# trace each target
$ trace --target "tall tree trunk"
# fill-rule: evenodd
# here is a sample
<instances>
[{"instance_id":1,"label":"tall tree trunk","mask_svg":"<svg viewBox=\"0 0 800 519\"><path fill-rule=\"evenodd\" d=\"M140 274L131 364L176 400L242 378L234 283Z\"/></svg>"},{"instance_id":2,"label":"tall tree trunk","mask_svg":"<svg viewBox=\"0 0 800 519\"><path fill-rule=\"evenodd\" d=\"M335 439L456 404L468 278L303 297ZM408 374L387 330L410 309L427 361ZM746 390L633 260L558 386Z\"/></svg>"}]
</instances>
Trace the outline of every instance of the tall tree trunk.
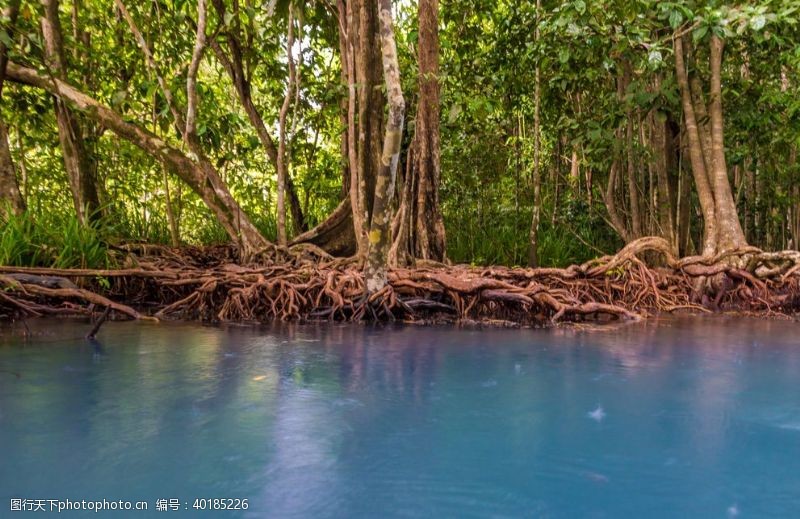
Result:
<instances>
[{"instance_id":1,"label":"tall tree trunk","mask_svg":"<svg viewBox=\"0 0 800 519\"><path fill-rule=\"evenodd\" d=\"M746 247L747 243L740 224L729 181L726 163L724 145L723 119L721 87L721 66L724 41L716 35L711 35L710 62L710 114L711 136L711 151L713 170L713 187L718 225L717 247L719 253L724 250Z\"/></svg>"},{"instance_id":2,"label":"tall tree trunk","mask_svg":"<svg viewBox=\"0 0 800 519\"><path fill-rule=\"evenodd\" d=\"M287 48L288 77L284 99L279 116L279 140L277 162L277 229L278 243L283 246L287 245L285 196L287 174L286 131L286 120L292 98L295 81L295 69L293 56L294 36L293 3L289 2L289 7L287 37Z\"/></svg>"},{"instance_id":3,"label":"tall tree trunk","mask_svg":"<svg viewBox=\"0 0 800 519\"><path fill-rule=\"evenodd\" d=\"M403 189L398 210L392 227L394 239L391 249L390 262L398 263L415 258L443 261L445 257L445 231L439 201L440 165L440 134L439 129L440 109L438 13L438 0L420 0L418 7L419 30L418 45L419 75L418 79L419 91L415 121L414 138L406 153L406 173L403 179Z\"/></svg>"},{"instance_id":4,"label":"tall tree trunk","mask_svg":"<svg viewBox=\"0 0 800 519\"><path fill-rule=\"evenodd\" d=\"M627 116L626 133L626 137L627 175L626 175L629 199L631 226L631 239L643 237L641 206L638 183L636 177L636 171L634 157L633 124L633 120L629 111Z\"/></svg>"},{"instance_id":5,"label":"tall tree trunk","mask_svg":"<svg viewBox=\"0 0 800 519\"><path fill-rule=\"evenodd\" d=\"M717 227L716 222L716 213L714 196L706 165L700 133L695 115L695 108L692 98L684 57L683 41L681 37L674 39L676 70L676 76L680 91L691 166L703 216L704 224L702 255L713 255L716 250Z\"/></svg>"},{"instance_id":6,"label":"tall tree trunk","mask_svg":"<svg viewBox=\"0 0 800 519\"><path fill-rule=\"evenodd\" d=\"M367 293L373 293L383 288L386 283L386 273L388 254L391 239L390 230L390 210L389 205L392 199L402 138L405 104L401 87L398 61L392 21L391 0L380 0L379 14L382 61L389 108L378 175L376 181L375 193L369 233L369 248L365 270L365 284Z\"/></svg>"},{"instance_id":7,"label":"tall tree trunk","mask_svg":"<svg viewBox=\"0 0 800 519\"><path fill-rule=\"evenodd\" d=\"M72 194L73 202L79 220L84 222L98 210L99 204L96 181L90 158L86 152L83 131L77 119L65 103L57 95L54 99L59 138L64 162ZM45 14L41 21L46 59L50 72L55 78L66 81L67 71L59 13L59 0L42 0Z\"/></svg>"},{"instance_id":8,"label":"tall tree trunk","mask_svg":"<svg viewBox=\"0 0 800 519\"><path fill-rule=\"evenodd\" d=\"M677 232L679 245L678 249L680 256L686 256L695 254L694 244L692 240L691 231L692 200L691 193L691 184L688 173L681 163L678 167L678 190L680 194L677 200Z\"/></svg>"},{"instance_id":9,"label":"tall tree trunk","mask_svg":"<svg viewBox=\"0 0 800 519\"><path fill-rule=\"evenodd\" d=\"M533 197L531 223L529 234L529 243L528 266L537 268L540 264L538 248L539 227L541 216L541 150L540 123L541 88L540 65L538 58L534 74L534 130L533 185ZM539 39L539 21L541 5L541 0L536 0L536 10L534 40L538 45Z\"/></svg>"},{"instance_id":10,"label":"tall tree trunk","mask_svg":"<svg viewBox=\"0 0 800 519\"><path fill-rule=\"evenodd\" d=\"M0 201L1 205L0 212L4 212L8 209L15 214L22 214L25 210L25 203L20 191L15 169L10 150L7 127L0 112ZM8 59L6 45L0 41L0 101L1 103ZM2 11L2 15L9 20L9 26L14 28L19 11L19 0L11 0L10 5Z\"/></svg>"},{"instance_id":11,"label":"tall tree trunk","mask_svg":"<svg viewBox=\"0 0 800 519\"><path fill-rule=\"evenodd\" d=\"M618 96L620 96L620 101L626 105L625 147L626 157L626 179L628 192L630 227L630 238L635 239L643 236L642 220L642 206L639 195L639 186L637 179L634 149L634 119L629 103L625 100L624 95L631 81L632 69L630 63L626 60L621 64L622 70L621 87L618 87Z\"/></svg>"},{"instance_id":12,"label":"tall tree trunk","mask_svg":"<svg viewBox=\"0 0 800 519\"><path fill-rule=\"evenodd\" d=\"M654 163L656 175L656 195L657 205L656 209L661 236L669 242L676 255L678 248L677 238L674 232L673 211L672 203L673 197L670 192L671 188L669 177L670 156L672 149L671 143L672 137L670 133L667 117L654 111L650 117L652 128L652 146L655 158ZM654 89L657 93L661 87L661 75L656 75L654 82Z\"/></svg>"},{"instance_id":13,"label":"tall tree trunk","mask_svg":"<svg viewBox=\"0 0 800 519\"><path fill-rule=\"evenodd\" d=\"M350 195L358 254L364 256L369 248L368 231L371 226L376 179L381 165L381 138L385 100L380 86L383 82L381 47L379 32L378 2L371 0L351 0L347 2L348 37L350 44L349 104L348 141L351 147L351 172Z\"/></svg>"},{"instance_id":14,"label":"tall tree trunk","mask_svg":"<svg viewBox=\"0 0 800 519\"><path fill-rule=\"evenodd\" d=\"M418 8L419 28L418 53L419 73L419 98L415 123L415 151L412 172L417 184L416 232L416 246L414 252L418 258L442 261L445 257L445 229L439 201L440 163L440 134L439 130L440 112L439 59L438 0L420 0Z\"/></svg>"}]
</instances>

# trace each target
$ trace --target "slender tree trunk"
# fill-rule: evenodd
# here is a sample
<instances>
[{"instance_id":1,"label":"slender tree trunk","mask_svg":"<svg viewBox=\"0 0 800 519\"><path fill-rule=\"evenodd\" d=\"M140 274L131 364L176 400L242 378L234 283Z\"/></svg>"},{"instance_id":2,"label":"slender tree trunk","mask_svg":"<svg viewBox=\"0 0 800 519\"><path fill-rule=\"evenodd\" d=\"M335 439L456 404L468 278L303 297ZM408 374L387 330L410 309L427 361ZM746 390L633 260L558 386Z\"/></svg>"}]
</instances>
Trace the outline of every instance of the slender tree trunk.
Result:
<instances>
[{"instance_id":1,"label":"slender tree trunk","mask_svg":"<svg viewBox=\"0 0 800 519\"><path fill-rule=\"evenodd\" d=\"M639 196L639 187L636 176L636 168L634 150L634 121L632 111L629 106L626 109L625 125L626 159L626 173L625 178L627 183L629 207L629 215L631 224L630 229L631 229L630 238L635 239L643 236L642 219L642 205ZM631 81L631 77L632 73L630 64L624 60L622 64L622 76L621 80L622 84L618 91L618 96L621 95L620 101L628 105L623 96Z\"/></svg>"},{"instance_id":2,"label":"slender tree trunk","mask_svg":"<svg viewBox=\"0 0 800 519\"><path fill-rule=\"evenodd\" d=\"M292 98L295 79L295 69L293 56L294 34L293 5L290 1L289 6L287 40L287 51L288 77L285 96L279 117L279 139L277 163L277 227L278 243L283 246L287 245L285 196L287 179L286 134L286 120Z\"/></svg>"},{"instance_id":3,"label":"slender tree trunk","mask_svg":"<svg viewBox=\"0 0 800 519\"><path fill-rule=\"evenodd\" d=\"M679 180L678 181L678 190L680 194L677 201L677 214L678 226L677 230L679 245L678 249L681 256L687 256L695 253L694 246L691 234L691 220L692 208L691 185L690 179L685 167L681 163L678 167Z\"/></svg>"},{"instance_id":4,"label":"slender tree trunk","mask_svg":"<svg viewBox=\"0 0 800 519\"><path fill-rule=\"evenodd\" d=\"M97 211L99 204L96 181L90 159L86 151L83 131L77 119L64 102L57 95L54 100L59 137L63 158L73 197L73 203L79 220L83 222ZM42 0L45 15L41 21L46 61L51 73L55 78L66 81L67 72L59 13L59 0Z\"/></svg>"},{"instance_id":5,"label":"slender tree trunk","mask_svg":"<svg viewBox=\"0 0 800 519\"><path fill-rule=\"evenodd\" d=\"M170 190L169 179L169 175L167 169L162 166L162 177L165 194L165 205L168 221L171 243L173 247L178 247L180 244L180 235L179 224L175 214Z\"/></svg>"},{"instance_id":6,"label":"slender tree trunk","mask_svg":"<svg viewBox=\"0 0 800 519\"><path fill-rule=\"evenodd\" d=\"M635 239L643 236L641 209L641 204L639 196L639 189L636 177L636 171L634 159L633 122L630 111L627 118L626 131L627 183L630 208L631 230L631 238Z\"/></svg>"},{"instance_id":7,"label":"slender tree trunk","mask_svg":"<svg viewBox=\"0 0 800 519\"><path fill-rule=\"evenodd\" d=\"M695 114L695 107L693 102L685 63L682 37L674 38L676 70L676 76L681 96L691 167L703 215L704 225L702 254L710 256L714 254L716 250L717 226L714 196L706 167L706 162L703 151L703 146Z\"/></svg>"},{"instance_id":8,"label":"slender tree trunk","mask_svg":"<svg viewBox=\"0 0 800 519\"><path fill-rule=\"evenodd\" d=\"M337 0L337 13L341 84L349 86L351 54L350 49L350 42L348 38L348 8L344 0ZM350 96L348 91L348 96L343 96L339 98L340 118L341 127L345 129L340 140L340 148L342 168L342 199L347 198L349 193L350 175L350 167L349 152L351 147L349 142L350 134L348 130L349 115L349 104Z\"/></svg>"},{"instance_id":9,"label":"slender tree trunk","mask_svg":"<svg viewBox=\"0 0 800 519\"><path fill-rule=\"evenodd\" d=\"M573 146L570 162L570 173L569 175L570 183L573 188L577 186L579 189L580 185L580 172L578 151L577 146Z\"/></svg>"},{"instance_id":10,"label":"slender tree trunk","mask_svg":"<svg viewBox=\"0 0 800 519\"><path fill-rule=\"evenodd\" d=\"M0 201L3 205L0 209L0 214L8 209L15 214L22 214L25 210L25 203L20 191L15 169L10 150L7 127L0 112ZM0 40L0 104L2 100L2 95L6 72L7 56L7 48ZM2 15L9 20L9 26L14 28L19 11L19 0L11 0L9 6L3 10Z\"/></svg>"},{"instance_id":11,"label":"slender tree trunk","mask_svg":"<svg viewBox=\"0 0 800 519\"><path fill-rule=\"evenodd\" d=\"M380 34L383 68L389 107L379 171L377 177L369 237L369 248L365 270L365 284L367 293L373 293L383 288L386 283L386 273L388 254L391 239L390 230L390 210L389 205L392 198L402 138L405 105L400 80L400 75L393 29L391 0L380 0L379 12Z\"/></svg>"},{"instance_id":12,"label":"slender tree trunk","mask_svg":"<svg viewBox=\"0 0 800 519\"><path fill-rule=\"evenodd\" d=\"M531 223L529 234L529 249L528 266L537 268L540 264L538 248L538 240L541 215L541 153L540 122L541 88L540 66L538 58L534 74L534 141L533 174L533 201ZM539 40L539 20L541 5L541 0L536 0L536 24L534 32L534 39L537 44Z\"/></svg>"},{"instance_id":13,"label":"slender tree trunk","mask_svg":"<svg viewBox=\"0 0 800 519\"><path fill-rule=\"evenodd\" d=\"M11 211L11 213L19 215L25 211L25 203L20 191L15 169L11 156L9 145L7 128L4 121L0 118L0 201L3 205L0 209L0 214L4 214L7 209Z\"/></svg>"},{"instance_id":14,"label":"slender tree trunk","mask_svg":"<svg viewBox=\"0 0 800 519\"><path fill-rule=\"evenodd\" d=\"M350 174L348 191L352 215L351 219L353 224L357 255L364 255L368 247L366 239L366 232L368 228L368 216L364 202L360 195L359 180L364 173L359 160L359 149L362 145L357 130L357 109L359 98L359 91L356 86L359 81L356 71L356 52L360 49L358 44L360 27L358 22L361 10L363 9L362 0L347 0L345 17L347 22L347 31L348 59L347 63L348 91L347 134L349 168ZM365 87L362 83L361 88Z\"/></svg>"},{"instance_id":15,"label":"slender tree trunk","mask_svg":"<svg viewBox=\"0 0 800 519\"><path fill-rule=\"evenodd\" d=\"M668 121L666 115L662 116L657 113L653 113L650 118L652 126L652 145L655 159L654 163L656 175L656 195L657 205L656 209L661 236L669 242L676 255L678 250L678 240L674 233L673 211L672 204L673 197L670 192L669 170L671 149L671 138ZM657 75L654 81L654 89L657 93L661 87L661 76Z\"/></svg>"}]
</instances>

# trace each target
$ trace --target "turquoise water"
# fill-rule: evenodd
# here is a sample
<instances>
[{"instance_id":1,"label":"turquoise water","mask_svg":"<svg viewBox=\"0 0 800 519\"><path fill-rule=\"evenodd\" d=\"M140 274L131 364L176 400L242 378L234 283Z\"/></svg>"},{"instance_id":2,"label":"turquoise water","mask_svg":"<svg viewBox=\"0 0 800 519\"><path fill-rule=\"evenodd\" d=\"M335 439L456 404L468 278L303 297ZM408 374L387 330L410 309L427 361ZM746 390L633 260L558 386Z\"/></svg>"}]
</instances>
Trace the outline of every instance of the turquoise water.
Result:
<instances>
[{"instance_id":1,"label":"turquoise water","mask_svg":"<svg viewBox=\"0 0 800 519\"><path fill-rule=\"evenodd\" d=\"M577 330L525 331L339 325L262 328L218 328L170 324L106 323L94 345L81 338L89 325L67 321L30 321L31 337L22 338L22 327L6 328L0 341L0 517L10 516L11 499L127 500L148 502L149 514L122 511L61 513L67 517L344 517L798 517L800 506L800 323L715 318L674 320L590 332ZM247 499L247 511L195 511L195 499ZM156 512L157 499L177 499L180 511Z\"/></svg>"}]
</instances>

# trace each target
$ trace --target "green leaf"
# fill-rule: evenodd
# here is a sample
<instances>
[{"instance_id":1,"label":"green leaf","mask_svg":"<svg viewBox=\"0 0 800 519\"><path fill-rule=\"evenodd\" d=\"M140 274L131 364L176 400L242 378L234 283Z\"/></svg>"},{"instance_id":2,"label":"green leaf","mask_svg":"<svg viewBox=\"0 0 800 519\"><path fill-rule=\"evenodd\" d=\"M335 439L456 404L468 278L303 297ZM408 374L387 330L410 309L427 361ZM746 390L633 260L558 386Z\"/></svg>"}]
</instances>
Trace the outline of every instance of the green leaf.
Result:
<instances>
[{"instance_id":1,"label":"green leaf","mask_svg":"<svg viewBox=\"0 0 800 519\"><path fill-rule=\"evenodd\" d=\"M9 48L13 46L13 41L5 30L0 30L0 43L1 43L7 48Z\"/></svg>"},{"instance_id":2,"label":"green leaf","mask_svg":"<svg viewBox=\"0 0 800 519\"><path fill-rule=\"evenodd\" d=\"M707 25L703 25L697 29L693 32L693 41L697 42L698 41L702 39L706 35L708 31L708 27Z\"/></svg>"},{"instance_id":3,"label":"green leaf","mask_svg":"<svg viewBox=\"0 0 800 519\"><path fill-rule=\"evenodd\" d=\"M675 10L670 12L669 18L669 22L672 29L677 29L683 21L683 16L679 11Z\"/></svg>"},{"instance_id":4,"label":"green leaf","mask_svg":"<svg viewBox=\"0 0 800 519\"><path fill-rule=\"evenodd\" d=\"M763 28L766 24L766 18L763 14L759 14L750 20L750 25L753 30L758 31Z\"/></svg>"}]
</instances>

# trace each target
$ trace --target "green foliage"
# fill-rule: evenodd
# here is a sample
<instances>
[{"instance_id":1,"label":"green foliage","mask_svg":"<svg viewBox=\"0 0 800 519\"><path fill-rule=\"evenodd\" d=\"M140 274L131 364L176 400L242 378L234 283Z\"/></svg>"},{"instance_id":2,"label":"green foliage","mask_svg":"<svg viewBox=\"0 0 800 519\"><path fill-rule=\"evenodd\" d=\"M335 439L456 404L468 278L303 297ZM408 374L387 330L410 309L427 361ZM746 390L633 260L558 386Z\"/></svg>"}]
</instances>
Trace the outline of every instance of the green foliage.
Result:
<instances>
[{"instance_id":1,"label":"green foliage","mask_svg":"<svg viewBox=\"0 0 800 519\"><path fill-rule=\"evenodd\" d=\"M538 13L535 1L493 0L453 0L440 4L441 196L450 259L458 262L517 264L527 263L534 163L534 70L541 69L541 136L542 214L538 249L542 265L565 265L615 250L622 242L609 225L603 197L612 164L627 145L621 131L629 117L646 119L650 115L677 125L683 116L674 75L673 34L682 31L698 51L696 73L707 78L706 53L712 34L726 38L723 80L726 152L735 192L746 192L740 173L749 167L759 184L756 198L736 197L753 245L789 246L788 220L798 206L800 111L796 85L800 84L800 5L797 0L767 0L735 4L718 0L542 1ZM9 128L10 144L30 213L4 220L0 229L0 263L22 265L103 266L111 262L106 242L125 239L170 244L167 197L179 222L181 243L208 244L228 241L227 234L195 193L143 151L81 117L108 216L83 227L75 220L50 95L6 80L0 114ZM289 169L309 225L322 221L340 202L344 162L340 150L347 85L342 84L337 15L330 2L294 2L298 26L300 94L289 113ZM76 3L75 22L92 37L76 38L71 2L61 2L69 81L174 147L186 151L161 88L128 29L107 0ZM241 206L267 238L276 239L276 174L216 52L208 47L198 75L198 135L204 150ZM225 49L232 30L241 31L243 61L255 104L273 138L287 79L285 44L288 1L257 0L240 5L224 0L225 15L209 10L209 37ZM196 1L126 2L152 49L158 68L180 107L186 105L186 71L193 47ZM405 146L411 141L418 92L416 54L420 38L415 2L396 2L397 38L403 85L408 107ZM23 0L17 26L0 28L0 40L8 46L11 60L44 70L39 1ZM643 199L653 192L651 136L635 134L631 147ZM573 150L578 150L581 187L566 179ZM625 183L619 179L616 193L623 218L630 216ZM617 80L629 69L630 83L619 92ZM697 241L701 226L692 217L691 235ZM672 164L673 179L687 163Z\"/></svg>"},{"instance_id":2,"label":"green foliage","mask_svg":"<svg viewBox=\"0 0 800 519\"><path fill-rule=\"evenodd\" d=\"M0 219L0 264L31 267L76 268L108 268L114 264L105 238L111 233L111 228L107 219L99 217L86 224L81 224L73 214L60 218L50 213L44 214L38 219L30 211L20 215L11 215Z\"/></svg>"},{"instance_id":3,"label":"green foliage","mask_svg":"<svg viewBox=\"0 0 800 519\"><path fill-rule=\"evenodd\" d=\"M31 213L25 213L19 216L11 214L6 209L7 216L0 221L0 264L4 265L25 266L41 266L48 263L53 259L51 254L45 249L49 246L43 236L38 232Z\"/></svg>"}]
</instances>

